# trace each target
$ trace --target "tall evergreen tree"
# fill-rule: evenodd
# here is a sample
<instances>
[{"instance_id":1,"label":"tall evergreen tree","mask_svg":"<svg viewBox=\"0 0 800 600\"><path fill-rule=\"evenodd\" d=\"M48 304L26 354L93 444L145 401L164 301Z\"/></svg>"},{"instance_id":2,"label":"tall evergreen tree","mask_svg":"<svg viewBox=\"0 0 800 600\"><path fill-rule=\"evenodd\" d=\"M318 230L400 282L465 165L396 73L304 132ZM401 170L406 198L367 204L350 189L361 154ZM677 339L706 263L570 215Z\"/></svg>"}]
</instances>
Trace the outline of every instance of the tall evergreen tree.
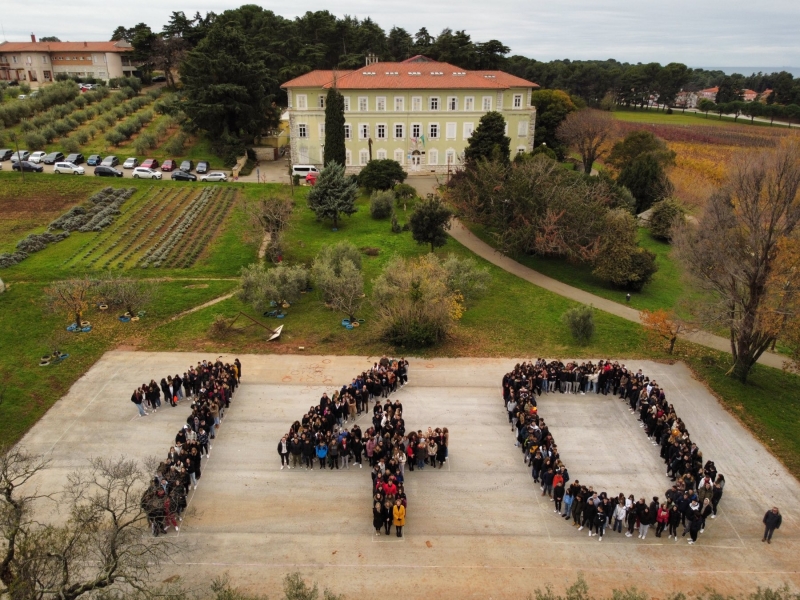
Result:
<instances>
[{"instance_id":1,"label":"tall evergreen tree","mask_svg":"<svg viewBox=\"0 0 800 600\"><path fill-rule=\"evenodd\" d=\"M467 162L473 163L483 158L490 160L497 159L507 164L510 159L510 138L505 135L505 120L501 113L492 111L482 116L478 126L474 131L465 150L465 158Z\"/></svg>"},{"instance_id":2,"label":"tall evergreen tree","mask_svg":"<svg viewBox=\"0 0 800 600\"><path fill-rule=\"evenodd\" d=\"M325 131L324 164L325 165L335 162L342 166L346 165L345 131L344 98L333 86L327 93L325 112Z\"/></svg>"},{"instance_id":3,"label":"tall evergreen tree","mask_svg":"<svg viewBox=\"0 0 800 600\"><path fill-rule=\"evenodd\" d=\"M355 201L358 195L358 185L349 177L345 175L345 166L333 160L324 167L316 183L309 192L307 199L309 208L316 214L318 220L325 219L332 220L334 229L338 227L340 214L352 215L356 212Z\"/></svg>"}]
</instances>

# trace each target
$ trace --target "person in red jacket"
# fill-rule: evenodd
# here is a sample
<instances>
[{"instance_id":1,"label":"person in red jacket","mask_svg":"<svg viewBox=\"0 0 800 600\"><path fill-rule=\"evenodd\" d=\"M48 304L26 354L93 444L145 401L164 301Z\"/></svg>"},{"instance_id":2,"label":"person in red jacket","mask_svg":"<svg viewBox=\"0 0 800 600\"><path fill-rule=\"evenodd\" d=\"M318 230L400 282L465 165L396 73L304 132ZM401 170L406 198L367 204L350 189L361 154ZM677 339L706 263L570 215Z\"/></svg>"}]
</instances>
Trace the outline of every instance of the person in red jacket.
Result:
<instances>
[{"instance_id":1,"label":"person in red jacket","mask_svg":"<svg viewBox=\"0 0 800 600\"><path fill-rule=\"evenodd\" d=\"M662 503L658 509L656 519L657 524L655 536L660 538L669 521L669 511L668 511L665 503Z\"/></svg>"}]
</instances>

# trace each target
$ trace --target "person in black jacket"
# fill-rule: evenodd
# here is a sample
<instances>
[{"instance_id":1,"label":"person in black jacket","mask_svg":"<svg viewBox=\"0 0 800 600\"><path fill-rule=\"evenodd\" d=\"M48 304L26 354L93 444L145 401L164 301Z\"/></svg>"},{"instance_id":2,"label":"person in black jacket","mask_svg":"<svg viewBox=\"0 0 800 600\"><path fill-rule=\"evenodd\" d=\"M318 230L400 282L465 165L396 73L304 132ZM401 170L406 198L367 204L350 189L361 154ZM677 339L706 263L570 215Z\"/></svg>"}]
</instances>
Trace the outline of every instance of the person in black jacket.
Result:
<instances>
[{"instance_id":1,"label":"person in black jacket","mask_svg":"<svg viewBox=\"0 0 800 600\"><path fill-rule=\"evenodd\" d=\"M782 517L777 507L773 507L772 509L766 512L762 521L765 526L764 535L761 542L765 541L771 545L771 539L773 534L776 529L779 529L782 522Z\"/></svg>"},{"instance_id":2,"label":"person in black jacket","mask_svg":"<svg viewBox=\"0 0 800 600\"><path fill-rule=\"evenodd\" d=\"M607 520L606 516L603 510L603 506L599 506L597 512L594 522L595 535L599 537L598 541L602 541Z\"/></svg>"}]
</instances>

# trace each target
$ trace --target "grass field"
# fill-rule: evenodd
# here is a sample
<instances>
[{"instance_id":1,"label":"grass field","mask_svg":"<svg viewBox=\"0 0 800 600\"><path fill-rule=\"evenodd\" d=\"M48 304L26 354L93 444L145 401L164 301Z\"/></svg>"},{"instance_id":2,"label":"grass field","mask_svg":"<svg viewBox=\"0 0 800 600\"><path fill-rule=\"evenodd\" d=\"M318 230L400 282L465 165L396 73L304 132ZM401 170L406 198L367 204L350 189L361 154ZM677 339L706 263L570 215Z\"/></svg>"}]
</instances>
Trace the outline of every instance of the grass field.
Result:
<instances>
[{"instance_id":1,"label":"grass field","mask_svg":"<svg viewBox=\"0 0 800 600\"><path fill-rule=\"evenodd\" d=\"M737 119L731 116L724 115L720 119L718 114L711 112L707 114L688 111L683 112L679 109L673 109L673 114L668 114L664 111L650 108L640 109L633 109L617 108L612 113L616 119L629 122L680 125L706 125L711 126L742 125L761 127L780 127L787 128L786 125L779 125L755 120L751 121L749 117L742 115Z\"/></svg>"}]
</instances>

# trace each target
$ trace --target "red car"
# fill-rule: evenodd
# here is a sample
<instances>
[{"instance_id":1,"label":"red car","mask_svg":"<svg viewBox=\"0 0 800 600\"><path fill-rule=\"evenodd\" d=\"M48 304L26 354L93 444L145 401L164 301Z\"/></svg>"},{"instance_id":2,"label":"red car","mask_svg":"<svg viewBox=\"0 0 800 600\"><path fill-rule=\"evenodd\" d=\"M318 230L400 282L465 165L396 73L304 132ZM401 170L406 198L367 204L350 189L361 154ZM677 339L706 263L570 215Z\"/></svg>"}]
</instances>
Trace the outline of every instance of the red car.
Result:
<instances>
[{"instance_id":1,"label":"red car","mask_svg":"<svg viewBox=\"0 0 800 600\"><path fill-rule=\"evenodd\" d=\"M170 172L175 170L176 166L175 162L171 159L167 159L163 161L161 166L161 170L165 172Z\"/></svg>"},{"instance_id":2,"label":"red car","mask_svg":"<svg viewBox=\"0 0 800 600\"><path fill-rule=\"evenodd\" d=\"M146 159L141 165L141 167L145 168L154 169L158 168L159 164L157 160L155 159Z\"/></svg>"}]
</instances>

